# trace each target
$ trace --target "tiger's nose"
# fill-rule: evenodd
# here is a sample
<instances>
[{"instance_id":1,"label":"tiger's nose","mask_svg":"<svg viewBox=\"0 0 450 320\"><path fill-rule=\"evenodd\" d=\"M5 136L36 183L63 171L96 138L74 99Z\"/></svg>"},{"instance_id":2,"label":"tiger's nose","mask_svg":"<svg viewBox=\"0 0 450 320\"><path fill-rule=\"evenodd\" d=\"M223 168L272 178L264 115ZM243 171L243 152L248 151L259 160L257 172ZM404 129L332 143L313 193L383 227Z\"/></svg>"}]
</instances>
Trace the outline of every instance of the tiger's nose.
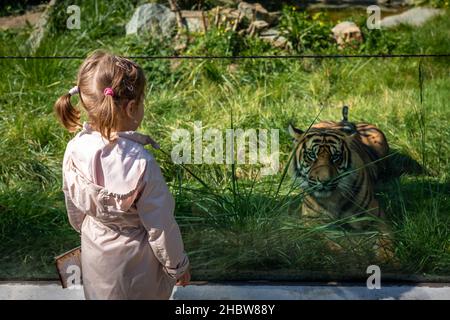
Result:
<instances>
[{"instance_id":1,"label":"tiger's nose","mask_svg":"<svg viewBox=\"0 0 450 320\"><path fill-rule=\"evenodd\" d=\"M328 166L322 165L311 170L309 178L315 182L324 184L332 180L334 176L334 171L332 167Z\"/></svg>"}]
</instances>

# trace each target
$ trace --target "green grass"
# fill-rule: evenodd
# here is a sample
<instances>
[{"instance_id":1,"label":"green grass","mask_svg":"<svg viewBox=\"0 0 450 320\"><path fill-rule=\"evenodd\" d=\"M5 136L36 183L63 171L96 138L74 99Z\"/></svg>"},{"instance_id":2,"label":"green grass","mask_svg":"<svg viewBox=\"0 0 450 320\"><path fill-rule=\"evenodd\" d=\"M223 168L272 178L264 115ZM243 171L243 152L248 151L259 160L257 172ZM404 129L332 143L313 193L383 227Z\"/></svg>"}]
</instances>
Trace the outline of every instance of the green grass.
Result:
<instances>
[{"instance_id":1,"label":"green grass","mask_svg":"<svg viewBox=\"0 0 450 320\"><path fill-rule=\"evenodd\" d=\"M177 200L176 213L196 279L231 279L243 274L269 272L278 279L285 273L302 274L307 271L344 274L365 274L366 267L374 262L371 242L377 231L351 232L341 227L342 220L318 226L306 226L297 214L303 192L291 186L290 178L282 176L291 148L291 141L286 129L290 121L305 129L316 118L338 120L343 103L350 105L350 119L373 122L384 131L392 149L424 167L426 174L407 173L384 181L376 192L393 228L396 263L386 263L382 269L400 274L450 275L450 153L449 58L422 59L423 87L423 104L420 103L419 78L419 59L302 60L182 61L176 69L166 60L138 60L146 72L149 84L146 100L146 114L141 130L152 135L169 153L172 147L171 132L177 128L185 128L192 132L194 121L201 120L205 128L230 129L232 112L234 128L280 128L280 174L262 179L254 178L259 168L246 165L187 165L196 178L184 168L174 165L164 153L154 151ZM79 60L0 60L3 78L0 82L0 133L2 144L0 151L0 278L56 277L52 257L79 244L78 237L67 221L61 188L61 164L65 146L71 135L59 126L52 112L53 102L73 85ZM85 55L94 49L103 48L124 55L166 55L174 53L168 41L124 36L124 24L132 15L133 1L115 1L108 4L93 1L83 5L81 30L65 30L65 2L60 3L54 11L49 32L36 55ZM450 53L450 21L448 12L418 29L404 27L366 35L371 43L360 49L343 53ZM214 30L192 43L186 54L285 54L255 39L241 38ZM22 45L31 30L22 30L15 32L0 32L0 55L27 54L27 48ZM409 166L408 162L391 161L393 175ZM335 253L327 244L332 241L345 249ZM331 45L319 53L340 53ZM236 71L228 71L231 63L237 65ZM197 178L201 179L209 188L204 188Z\"/></svg>"}]
</instances>

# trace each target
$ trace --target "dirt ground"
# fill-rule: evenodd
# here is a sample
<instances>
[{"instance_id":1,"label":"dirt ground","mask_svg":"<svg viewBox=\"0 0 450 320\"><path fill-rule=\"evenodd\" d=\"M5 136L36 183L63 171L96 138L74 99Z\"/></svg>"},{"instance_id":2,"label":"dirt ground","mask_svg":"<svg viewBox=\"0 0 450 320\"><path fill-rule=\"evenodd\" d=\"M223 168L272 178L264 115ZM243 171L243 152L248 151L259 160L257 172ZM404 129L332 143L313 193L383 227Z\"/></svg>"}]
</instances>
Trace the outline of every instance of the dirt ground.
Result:
<instances>
[{"instance_id":1,"label":"dirt ground","mask_svg":"<svg viewBox=\"0 0 450 320\"><path fill-rule=\"evenodd\" d=\"M25 13L26 14L15 16L10 16L0 17L0 29L9 29L22 28L27 26L27 22L33 26L38 22L40 17L45 9L45 5L40 5L34 7L30 10Z\"/></svg>"}]
</instances>

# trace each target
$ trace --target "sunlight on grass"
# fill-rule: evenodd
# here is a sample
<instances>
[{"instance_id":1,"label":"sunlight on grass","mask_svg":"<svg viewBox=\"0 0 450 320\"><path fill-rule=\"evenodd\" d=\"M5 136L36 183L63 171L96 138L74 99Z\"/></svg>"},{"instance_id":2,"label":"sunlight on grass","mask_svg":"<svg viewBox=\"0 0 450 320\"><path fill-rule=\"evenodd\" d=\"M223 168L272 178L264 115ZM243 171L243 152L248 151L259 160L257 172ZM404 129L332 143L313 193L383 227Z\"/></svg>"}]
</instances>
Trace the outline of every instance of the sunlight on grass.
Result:
<instances>
[{"instance_id":1,"label":"sunlight on grass","mask_svg":"<svg viewBox=\"0 0 450 320\"><path fill-rule=\"evenodd\" d=\"M174 129L185 128L192 132L193 121L201 120L205 128L229 129L233 113L233 128L280 129L280 170L278 175L260 178L257 165L188 165L184 168L173 164L166 154L152 149L176 198L176 213L193 267L194 279L231 278L245 272L283 272L292 273L309 271L351 273L364 273L366 267L374 261L373 242L378 230L350 231L343 224L369 218L353 217L348 221L327 221L314 226L306 225L299 214L303 193L284 173L292 146L287 130L289 122L305 130L318 114L318 120L341 120L341 105L350 105L350 121L369 121L384 131L393 153L410 157L414 162L403 162L393 155L390 161L392 177L380 184L377 193L393 231L396 262L382 267L400 274L427 274L450 275L450 144L448 93L450 89L448 58L422 60L424 104L420 104L418 71L419 59L293 60L183 61L175 68L166 60L139 60L149 81L145 102L146 112L141 130L153 136L167 153L172 149L171 133ZM71 135L61 128L52 113L54 101L73 85L80 60L0 60L3 79L0 83L0 134L2 141L0 152L0 278L56 277L52 257L79 244L79 237L70 227L67 221L61 188L61 171L62 155ZM69 31L63 27L64 17L63 10L55 10L49 36L44 40L36 55L85 55L98 47L129 55L173 55L170 43L148 38L124 37L124 25L132 13L133 1L105 3L93 0L84 11L92 20L80 30ZM395 31L403 39L393 53L415 52L450 53L448 38L450 27L449 12L418 29L400 28ZM234 39L231 44L211 33L193 43L188 54L205 54L214 49L214 54L282 54L255 39ZM30 30L21 30L15 33L0 31L0 53L6 55L27 53L22 44ZM409 165L424 168L413 173L407 171ZM234 71L229 70L229 64L236 64Z\"/></svg>"}]
</instances>

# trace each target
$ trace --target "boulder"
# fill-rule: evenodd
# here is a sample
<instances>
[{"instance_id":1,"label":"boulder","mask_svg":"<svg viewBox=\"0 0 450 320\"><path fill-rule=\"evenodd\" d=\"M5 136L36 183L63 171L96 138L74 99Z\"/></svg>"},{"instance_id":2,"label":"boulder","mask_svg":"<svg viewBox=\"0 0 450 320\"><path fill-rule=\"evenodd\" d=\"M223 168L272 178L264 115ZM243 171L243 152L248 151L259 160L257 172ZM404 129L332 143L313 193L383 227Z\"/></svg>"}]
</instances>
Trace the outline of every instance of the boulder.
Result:
<instances>
[{"instance_id":1,"label":"boulder","mask_svg":"<svg viewBox=\"0 0 450 320\"><path fill-rule=\"evenodd\" d=\"M278 13L274 12L269 12L259 3L257 3L251 4L243 1L238 4L238 9L241 13L244 16L251 21L258 20L262 20L266 21L270 24L274 23L277 19L278 17Z\"/></svg>"},{"instance_id":2,"label":"boulder","mask_svg":"<svg viewBox=\"0 0 450 320\"><path fill-rule=\"evenodd\" d=\"M383 28L388 28L397 26L401 24L404 24L417 27L422 25L428 20L434 17L443 13L443 10L437 9L417 7L409 10L397 15L390 16L385 18L380 21L380 26Z\"/></svg>"},{"instance_id":3,"label":"boulder","mask_svg":"<svg viewBox=\"0 0 450 320\"><path fill-rule=\"evenodd\" d=\"M358 42L362 42L362 34L360 28L354 23L349 21L345 21L336 25L332 30L333 36L337 43L342 49L346 44Z\"/></svg>"},{"instance_id":4,"label":"boulder","mask_svg":"<svg viewBox=\"0 0 450 320\"><path fill-rule=\"evenodd\" d=\"M140 34L146 32L156 36L171 36L176 28L176 15L168 8L160 4L148 3L137 7L131 19L126 26L126 35L135 34Z\"/></svg>"},{"instance_id":5,"label":"boulder","mask_svg":"<svg viewBox=\"0 0 450 320\"><path fill-rule=\"evenodd\" d=\"M260 4L258 3L252 4L242 1L244 2L240 2L238 6L238 10L242 12L249 20L264 20L268 18L269 12Z\"/></svg>"},{"instance_id":6,"label":"boulder","mask_svg":"<svg viewBox=\"0 0 450 320\"><path fill-rule=\"evenodd\" d=\"M206 31L208 26L208 22L206 14L202 11L192 11L182 10L181 13L182 20L185 27L188 31L189 32L204 32Z\"/></svg>"},{"instance_id":7,"label":"boulder","mask_svg":"<svg viewBox=\"0 0 450 320\"><path fill-rule=\"evenodd\" d=\"M289 43L287 39L283 36L279 30L275 29L269 29L262 31L259 35L262 40L270 42L273 46L279 48L283 48L283 49L289 46Z\"/></svg>"},{"instance_id":8,"label":"boulder","mask_svg":"<svg viewBox=\"0 0 450 320\"><path fill-rule=\"evenodd\" d=\"M262 20L254 20L247 29L246 32L249 36L252 36L256 34L260 34L261 31L269 27L269 25L266 21Z\"/></svg>"}]
</instances>

